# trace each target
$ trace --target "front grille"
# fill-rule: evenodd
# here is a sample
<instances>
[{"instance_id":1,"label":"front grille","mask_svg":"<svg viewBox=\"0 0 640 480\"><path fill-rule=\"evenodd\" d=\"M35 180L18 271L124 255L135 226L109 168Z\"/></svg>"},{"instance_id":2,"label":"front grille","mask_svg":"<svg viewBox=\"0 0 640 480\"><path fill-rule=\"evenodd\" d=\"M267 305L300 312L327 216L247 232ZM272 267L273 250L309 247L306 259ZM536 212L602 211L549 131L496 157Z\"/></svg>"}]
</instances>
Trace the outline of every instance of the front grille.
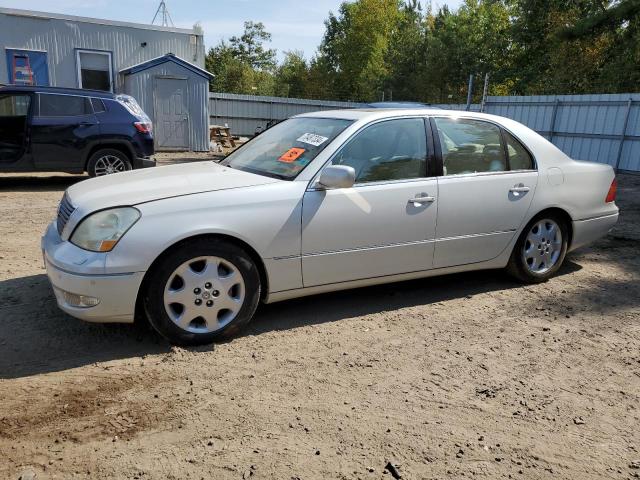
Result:
<instances>
[{"instance_id":1,"label":"front grille","mask_svg":"<svg viewBox=\"0 0 640 480\"><path fill-rule=\"evenodd\" d=\"M66 191L60 203L58 208L57 223L57 229L59 234L61 235L71 215L75 209L69 200Z\"/></svg>"}]
</instances>

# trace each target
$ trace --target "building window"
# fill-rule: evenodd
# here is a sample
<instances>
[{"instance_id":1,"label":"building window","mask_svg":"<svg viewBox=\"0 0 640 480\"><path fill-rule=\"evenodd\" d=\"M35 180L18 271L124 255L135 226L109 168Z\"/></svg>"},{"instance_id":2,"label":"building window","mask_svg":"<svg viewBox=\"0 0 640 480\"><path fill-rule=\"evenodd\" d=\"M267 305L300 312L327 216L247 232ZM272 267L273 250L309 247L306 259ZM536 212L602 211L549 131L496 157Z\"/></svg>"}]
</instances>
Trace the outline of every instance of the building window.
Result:
<instances>
[{"instance_id":1,"label":"building window","mask_svg":"<svg viewBox=\"0 0 640 480\"><path fill-rule=\"evenodd\" d=\"M77 50L77 59L78 81L80 88L107 91L112 92L112 62L111 53L107 52L86 50Z\"/></svg>"},{"instance_id":2,"label":"building window","mask_svg":"<svg viewBox=\"0 0 640 480\"><path fill-rule=\"evenodd\" d=\"M12 49L7 48L6 51L8 79L8 83L18 85L26 85L49 86L49 80L47 58L47 53L43 51L24 50Z\"/></svg>"}]
</instances>

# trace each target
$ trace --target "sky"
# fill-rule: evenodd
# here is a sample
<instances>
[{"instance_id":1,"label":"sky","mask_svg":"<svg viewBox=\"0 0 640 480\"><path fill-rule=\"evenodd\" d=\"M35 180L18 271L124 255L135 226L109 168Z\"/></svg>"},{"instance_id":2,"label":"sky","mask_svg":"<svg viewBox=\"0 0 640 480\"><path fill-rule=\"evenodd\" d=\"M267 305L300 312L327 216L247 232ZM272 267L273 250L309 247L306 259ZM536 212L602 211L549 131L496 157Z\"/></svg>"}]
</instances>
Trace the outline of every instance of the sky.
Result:
<instances>
[{"instance_id":1,"label":"sky","mask_svg":"<svg viewBox=\"0 0 640 480\"><path fill-rule=\"evenodd\" d=\"M311 58L315 52L324 32L324 22L330 10L336 13L342 0L165 0L167 7L176 27L190 28L198 21L204 29L206 48L216 44L222 39L241 34L243 30L243 22L248 20L264 22L267 32L272 34L271 48L277 49L279 58L288 50L301 50L307 58ZM16 8L150 24L161 0L0 0L0 7ZM461 4L463 0L431 0L434 8L446 4L454 10Z\"/></svg>"}]
</instances>

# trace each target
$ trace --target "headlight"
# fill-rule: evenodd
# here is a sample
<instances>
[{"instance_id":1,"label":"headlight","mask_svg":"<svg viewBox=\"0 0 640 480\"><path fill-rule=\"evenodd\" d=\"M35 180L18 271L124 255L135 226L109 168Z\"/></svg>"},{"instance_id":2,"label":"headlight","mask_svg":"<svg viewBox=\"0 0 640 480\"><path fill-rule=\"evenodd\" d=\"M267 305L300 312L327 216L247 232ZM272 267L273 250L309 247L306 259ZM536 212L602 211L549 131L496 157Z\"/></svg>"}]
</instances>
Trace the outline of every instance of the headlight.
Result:
<instances>
[{"instance_id":1,"label":"headlight","mask_svg":"<svg viewBox=\"0 0 640 480\"><path fill-rule=\"evenodd\" d=\"M136 209L132 207L124 207L100 211L90 215L83 220L75 230L70 239L71 243L83 249L98 252L108 252L112 250L120 239L135 223L140 217L140 212Z\"/></svg>"}]
</instances>

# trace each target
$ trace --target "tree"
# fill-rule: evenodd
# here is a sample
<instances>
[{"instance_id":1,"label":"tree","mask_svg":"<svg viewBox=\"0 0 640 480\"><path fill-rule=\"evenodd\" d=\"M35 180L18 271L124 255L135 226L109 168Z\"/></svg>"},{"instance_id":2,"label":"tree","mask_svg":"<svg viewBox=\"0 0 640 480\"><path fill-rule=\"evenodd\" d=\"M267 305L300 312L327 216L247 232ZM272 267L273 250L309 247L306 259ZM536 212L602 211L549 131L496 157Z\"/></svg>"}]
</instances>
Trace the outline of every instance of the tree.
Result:
<instances>
[{"instance_id":1,"label":"tree","mask_svg":"<svg viewBox=\"0 0 640 480\"><path fill-rule=\"evenodd\" d=\"M329 19L325 22L326 30L320 49L320 54L326 64L331 66L335 74L335 85L340 87L335 96L342 99L367 101L377 99L381 92L388 73L387 53L390 40L399 19L401 0L359 0L353 3L342 3L337 17L330 12Z\"/></svg>"},{"instance_id":2,"label":"tree","mask_svg":"<svg viewBox=\"0 0 640 480\"><path fill-rule=\"evenodd\" d=\"M211 91L248 94L273 95L275 86L273 71L275 67L275 51L264 47L263 42L270 41L271 35L265 31L263 23L245 22L245 29L243 35L239 37L233 36L227 41L222 40L214 47L210 48L205 59L205 68L215 76L210 85Z\"/></svg>"},{"instance_id":3,"label":"tree","mask_svg":"<svg viewBox=\"0 0 640 480\"><path fill-rule=\"evenodd\" d=\"M263 44L271 41L271 34L265 31L264 23L248 21L244 23L244 32L240 37L232 36L229 40L229 44L233 57L247 64L257 70L269 71L276 67L276 51L272 49L266 49Z\"/></svg>"},{"instance_id":4,"label":"tree","mask_svg":"<svg viewBox=\"0 0 640 480\"><path fill-rule=\"evenodd\" d=\"M276 95L287 97L295 97L300 98L305 96L309 72L309 68L305 59L302 51L289 51L285 53L285 57L282 63L277 69L275 81L276 83Z\"/></svg>"}]
</instances>

